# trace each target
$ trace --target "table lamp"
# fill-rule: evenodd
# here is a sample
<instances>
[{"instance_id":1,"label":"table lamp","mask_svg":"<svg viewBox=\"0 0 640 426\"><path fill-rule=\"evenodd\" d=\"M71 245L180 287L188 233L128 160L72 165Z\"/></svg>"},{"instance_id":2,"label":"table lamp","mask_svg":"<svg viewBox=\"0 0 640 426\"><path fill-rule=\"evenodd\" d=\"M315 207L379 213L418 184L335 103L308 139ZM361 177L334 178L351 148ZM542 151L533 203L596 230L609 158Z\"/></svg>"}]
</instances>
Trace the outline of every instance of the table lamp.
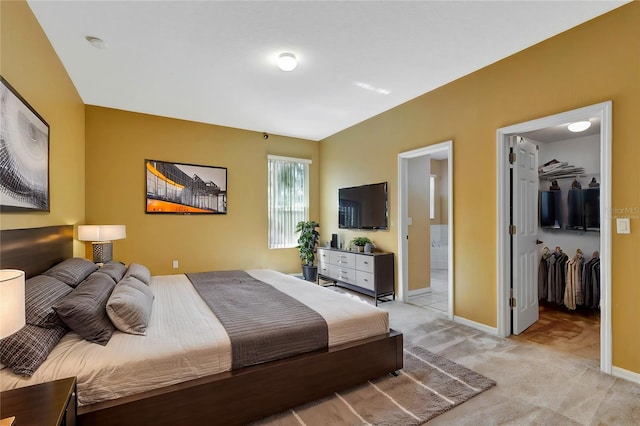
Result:
<instances>
[{"instance_id":1,"label":"table lamp","mask_svg":"<svg viewBox=\"0 0 640 426\"><path fill-rule=\"evenodd\" d=\"M78 225L78 239L82 241L92 241L93 262L97 263L105 263L113 260L113 254L112 241L126 238L126 229L125 225Z\"/></svg>"},{"instance_id":2,"label":"table lamp","mask_svg":"<svg viewBox=\"0 0 640 426\"><path fill-rule=\"evenodd\" d=\"M25 326L25 274L22 270L4 269L0 271L0 339L11 335Z\"/></svg>"}]
</instances>

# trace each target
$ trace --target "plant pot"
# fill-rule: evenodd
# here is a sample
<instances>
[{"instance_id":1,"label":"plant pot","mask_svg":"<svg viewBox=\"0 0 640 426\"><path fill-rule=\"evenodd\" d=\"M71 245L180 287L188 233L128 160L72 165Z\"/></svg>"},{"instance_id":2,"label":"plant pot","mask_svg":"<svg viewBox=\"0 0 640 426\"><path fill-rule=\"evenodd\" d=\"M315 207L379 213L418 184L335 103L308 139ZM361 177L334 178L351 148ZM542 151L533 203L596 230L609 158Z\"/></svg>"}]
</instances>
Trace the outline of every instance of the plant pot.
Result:
<instances>
[{"instance_id":1,"label":"plant pot","mask_svg":"<svg viewBox=\"0 0 640 426\"><path fill-rule=\"evenodd\" d=\"M311 282L316 282L317 280L317 270L318 270L317 266L309 266L303 265L302 267L302 271L304 279Z\"/></svg>"}]
</instances>

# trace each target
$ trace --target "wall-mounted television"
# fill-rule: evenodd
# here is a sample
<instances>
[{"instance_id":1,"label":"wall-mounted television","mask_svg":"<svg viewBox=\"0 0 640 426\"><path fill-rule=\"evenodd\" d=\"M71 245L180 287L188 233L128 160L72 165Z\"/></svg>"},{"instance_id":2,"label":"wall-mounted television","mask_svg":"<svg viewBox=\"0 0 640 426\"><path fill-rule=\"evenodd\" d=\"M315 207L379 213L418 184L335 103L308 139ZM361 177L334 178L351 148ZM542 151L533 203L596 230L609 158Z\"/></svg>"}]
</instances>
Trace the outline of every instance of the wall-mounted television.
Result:
<instances>
[{"instance_id":1,"label":"wall-mounted television","mask_svg":"<svg viewBox=\"0 0 640 426\"><path fill-rule=\"evenodd\" d=\"M339 209L338 207L339 228L346 229L375 229L384 230L388 229L388 201L387 182L372 184L342 188L338 190Z\"/></svg>"}]
</instances>

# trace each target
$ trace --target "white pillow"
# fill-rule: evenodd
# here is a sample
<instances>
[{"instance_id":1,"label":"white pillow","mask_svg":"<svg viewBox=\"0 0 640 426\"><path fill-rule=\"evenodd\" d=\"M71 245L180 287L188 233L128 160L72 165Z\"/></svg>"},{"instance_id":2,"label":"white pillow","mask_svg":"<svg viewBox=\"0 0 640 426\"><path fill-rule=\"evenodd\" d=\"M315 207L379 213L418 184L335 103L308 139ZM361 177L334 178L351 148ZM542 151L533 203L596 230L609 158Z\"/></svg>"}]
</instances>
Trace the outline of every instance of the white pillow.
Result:
<instances>
[{"instance_id":1,"label":"white pillow","mask_svg":"<svg viewBox=\"0 0 640 426\"><path fill-rule=\"evenodd\" d=\"M106 310L109 317L116 328L121 331L129 334L144 335L147 327L151 312L154 296L148 286L132 276L127 276L116 285L107 303Z\"/></svg>"}]
</instances>

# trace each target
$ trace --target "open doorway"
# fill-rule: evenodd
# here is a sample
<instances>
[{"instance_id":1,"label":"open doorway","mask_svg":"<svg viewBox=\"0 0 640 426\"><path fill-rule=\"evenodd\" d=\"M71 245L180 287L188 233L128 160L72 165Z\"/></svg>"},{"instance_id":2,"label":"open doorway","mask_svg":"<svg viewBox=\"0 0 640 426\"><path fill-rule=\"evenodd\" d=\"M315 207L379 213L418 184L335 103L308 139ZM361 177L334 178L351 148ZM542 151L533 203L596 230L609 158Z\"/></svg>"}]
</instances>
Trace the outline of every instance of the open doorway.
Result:
<instances>
[{"instance_id":1,"label":"open doorway","mask_svg":"<svg viewBox=\"0 0 640 426\"><path fill-rule=\"evenodd\" d=\"M442 143L398 154L399 186L398 208L399 224L398 259L399 269L398 298L405 302L411 302L446 315L449 319L453 319L453 215L452 178L453 174L452 141Z\"/></svg>"},{"instance_id":2,"label":"open doorway","mask_svg":"<svg viewBox=\"0 0 640 426\"><path fill-rule=\"evenodd\" d=\"M590 171L594 176L580 176L584 178L592 178L597 174L599 198L598 216L600 221L596 248L591 255L597 252L600 270L599 314L599 357L601 370L611 374L611 252L610 217L606 212L610 209L611 189L611 102L599 104L504 128L498 130L497 145L498 247L498 334L505 337L514 334L519 334L537 322L540 310L537 277L541 245L535 243L545 243L537 228L539 224L538 207L538 167L538 153L531 150L531 145L522 135L533 137L543 130L582 120L591 119L600 123L598 144L600 153L598 164ZM569 247L577 234L563 233L569 228L563 224L555 223L555 227L563 232L544 234L551 241L562 238ZM526 173L517 160L519 152L528 153L529 165L535 160L535 178L523 177ZM526 186L535 186L535 200L530 203L522 197ZM511 146L516 146L516 158L510 155ZM595 244L583 238L579 244ZM535 216L531 211L529 204L535 204ZM550 182L549 186L557 186L558 182ZM551 250L555 251L559 247L552 245ZM576 182L566 182L567 185L576 184ZM566 215L560 222L567 221ZM588 174L581 170L579 174Z\"/></svg>"}]
</instances>

